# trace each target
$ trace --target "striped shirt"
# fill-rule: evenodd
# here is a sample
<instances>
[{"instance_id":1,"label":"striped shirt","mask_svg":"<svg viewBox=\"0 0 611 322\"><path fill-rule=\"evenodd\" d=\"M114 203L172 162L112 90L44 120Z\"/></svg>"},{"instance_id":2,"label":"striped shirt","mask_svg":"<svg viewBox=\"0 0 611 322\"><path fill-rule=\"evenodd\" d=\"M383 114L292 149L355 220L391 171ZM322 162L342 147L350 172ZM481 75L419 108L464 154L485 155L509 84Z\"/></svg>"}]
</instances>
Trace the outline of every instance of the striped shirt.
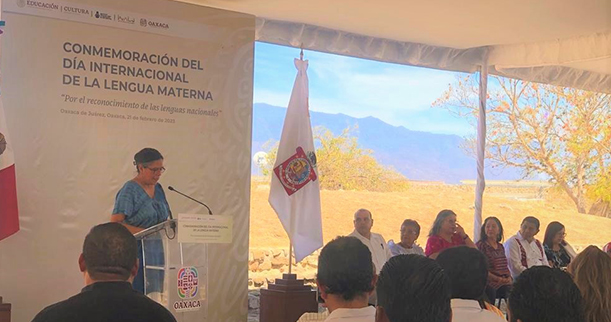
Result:
<instances>
[{"instance_id":1,"label":"striped shirt","mask_svg":"<svg viewBox=\"0 0 611 322\"><path fill-rule=\"evenodd\" d=\"M488 269L489 273L499 277L506 278L511 276L508 268L508 264L507 259L505 256L505 250L503 244L497 242L497 248L495 249L489 244L484 240L479 240L476 245L481 252L485 255L488 261ZM504 283L488 278L488 286L492 288L497 289L505 285L511 285L511 282L507 283Z\"/></svg>"}]
</instances>

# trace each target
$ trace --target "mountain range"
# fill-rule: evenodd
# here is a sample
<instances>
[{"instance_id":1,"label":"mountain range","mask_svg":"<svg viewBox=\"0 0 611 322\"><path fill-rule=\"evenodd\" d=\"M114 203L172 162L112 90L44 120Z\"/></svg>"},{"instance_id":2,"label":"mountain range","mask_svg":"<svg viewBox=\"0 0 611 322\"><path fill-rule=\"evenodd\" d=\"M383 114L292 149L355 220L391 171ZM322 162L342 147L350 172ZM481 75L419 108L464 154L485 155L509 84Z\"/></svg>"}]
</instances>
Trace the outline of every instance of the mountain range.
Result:
<instances>
[{"instance_id":1,"label":"mountain range","mask_svg":"<svg viewBox=\"0 0 611 322\"><path fill-rule=\"evenodd\" d=\"M393 126L374 117L357 118L342 114L332 114L310 111L312 126L323 126L331 131L335 135L341 134L343 130L349 127L354 128L350 135L357 138L360 147L373 151L373 155L383 166L391 166L411 180L432 181L441 181L452 184L456 184L463 180L476 178L476 165L475 158L469 155L460 147L465 138L455 135L440 134L410 130L402 126ZM287 108L261 103L254 103L253 111L252 154L264 150L264 144L270 140L279 141ZM519 179L520 175L517 169L494 169L487 168L485 174L487 180L510 180ZM257 173L258 169L257 165L253 164L253 173Z\"/></svg>"}]
</instances>

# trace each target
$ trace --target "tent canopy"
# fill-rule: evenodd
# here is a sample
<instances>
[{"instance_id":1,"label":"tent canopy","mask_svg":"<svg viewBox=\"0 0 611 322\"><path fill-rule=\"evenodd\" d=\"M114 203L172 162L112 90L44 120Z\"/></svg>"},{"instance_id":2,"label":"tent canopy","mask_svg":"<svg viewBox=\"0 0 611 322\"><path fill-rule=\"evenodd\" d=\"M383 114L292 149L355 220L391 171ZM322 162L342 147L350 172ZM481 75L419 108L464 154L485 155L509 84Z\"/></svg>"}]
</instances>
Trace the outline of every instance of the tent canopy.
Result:
<instances>
[{"instance_id":1,"label":"tent canopy","mask_svg":"<svg viewBox=\"0 0 611 322\"><path fill-rule=\"evenodd\" d=\"M425 1L403 0L372 1L360 0L319 0L297 1L275 0L188 0L192 3L251 14L257 16L256 36L259 41L374 60L462 72L473 72L486 63L491 74L600 92L611 93L611 0L525 0L503 1L476 0L462 1Z\"/></svg>"}]
</instances>

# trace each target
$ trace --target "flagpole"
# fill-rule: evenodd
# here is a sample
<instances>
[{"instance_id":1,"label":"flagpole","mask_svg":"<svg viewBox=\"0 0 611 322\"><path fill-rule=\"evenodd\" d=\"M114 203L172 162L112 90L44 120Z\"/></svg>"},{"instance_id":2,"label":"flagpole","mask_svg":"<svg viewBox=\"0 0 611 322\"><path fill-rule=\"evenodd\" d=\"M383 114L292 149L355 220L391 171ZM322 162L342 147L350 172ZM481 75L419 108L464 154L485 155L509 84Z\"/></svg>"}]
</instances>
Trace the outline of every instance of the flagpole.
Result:
<instances>
[{"instance_id":1,"label":"flagpole","mask_svg":"<svg viewBox=\"0 0 611 322\"><path fill-rule=\"evenodd\" d=\"M291 274L292 272L292 240L290 240L289 249L289 267L288 274Z\"/></svg>"}]
</instances>

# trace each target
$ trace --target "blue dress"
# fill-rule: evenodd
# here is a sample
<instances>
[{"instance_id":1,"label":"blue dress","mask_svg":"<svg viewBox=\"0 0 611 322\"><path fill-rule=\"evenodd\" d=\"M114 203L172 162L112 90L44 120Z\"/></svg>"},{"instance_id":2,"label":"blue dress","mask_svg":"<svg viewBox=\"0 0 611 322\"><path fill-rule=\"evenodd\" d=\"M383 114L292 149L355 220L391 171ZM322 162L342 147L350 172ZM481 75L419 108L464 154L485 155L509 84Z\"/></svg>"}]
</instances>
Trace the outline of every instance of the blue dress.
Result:
<instances>
[{"instance_id":1,"label":"blue dress","mask_svg":"<svg viewBox=\"0 0 611 322\"><path fill-rule=\"evenodd\" d=\"M154 198L150 197L141 186L132 180L124 184L117 194L113 211L113 214L121 214L125 215L124 223L137 227L144 228L148 228L160 223L166 221L170 213L170 209L162 186L158 183L156 184ZM147 265L163 265L163 247L160 241L157 243L147 243L146 252ZM144 294L144 278L142 245L140 241L138 243L138 256L140 264L136 277L134 279L133 288ZM161 291L160 285L147 285L147 292L156 291ZM163 274L150 278L152 279L163 280ZM147 274L163 273L161 271L147 271Z\"/></svg>"}]
</instances>

